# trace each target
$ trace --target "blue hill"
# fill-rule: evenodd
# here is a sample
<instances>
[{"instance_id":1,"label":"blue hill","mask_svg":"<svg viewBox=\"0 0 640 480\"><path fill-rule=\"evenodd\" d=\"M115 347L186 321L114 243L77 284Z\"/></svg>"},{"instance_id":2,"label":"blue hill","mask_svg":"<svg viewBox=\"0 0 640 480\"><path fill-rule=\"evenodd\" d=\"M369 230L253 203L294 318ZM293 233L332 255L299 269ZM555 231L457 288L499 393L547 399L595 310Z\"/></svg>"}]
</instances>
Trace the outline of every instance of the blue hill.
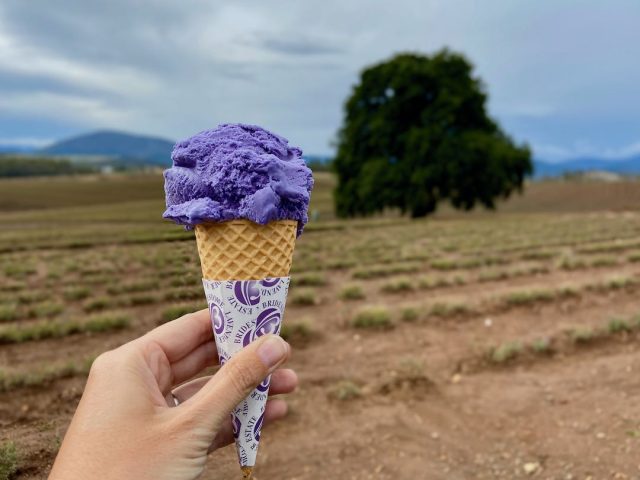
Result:
<instances>
[{"instance_id":1,"label":"blue hill","mask_svg":"<svg viewBox=\"0 0 640 480\"><path fill-rule=\"evenodd\" d=\"M114 131L99 131L63 140L40 150L38 153L49 155L103 156L125 161L130 161L134 164L147 164L161 166L169 166L171 162L170 155L173 148L174 142L161 138L137 135Z\"/></svg>"}]
</instances>

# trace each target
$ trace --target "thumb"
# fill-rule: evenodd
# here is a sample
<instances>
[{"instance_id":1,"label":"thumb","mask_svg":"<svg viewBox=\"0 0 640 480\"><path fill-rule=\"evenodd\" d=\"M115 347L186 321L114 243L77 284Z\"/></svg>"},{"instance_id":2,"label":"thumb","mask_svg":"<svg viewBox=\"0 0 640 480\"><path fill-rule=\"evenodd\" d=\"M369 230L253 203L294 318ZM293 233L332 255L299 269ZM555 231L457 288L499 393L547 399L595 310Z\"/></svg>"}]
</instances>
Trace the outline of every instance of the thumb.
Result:
<instances>
[{"instance_id":1,"label":"thumb","mask_svg":"<svg viewBox=\"0 0 640 480\"><path fill-rule=\"evenodd\" d=\"M202 388L198 393L188 400L194 413L204 423L209 424L210 427L215 428L225 421L236 406L271 373L289 358L290 352L289 344L276 335L265 335L241 350L220 369Z\"/></svg>"}]
</instances>

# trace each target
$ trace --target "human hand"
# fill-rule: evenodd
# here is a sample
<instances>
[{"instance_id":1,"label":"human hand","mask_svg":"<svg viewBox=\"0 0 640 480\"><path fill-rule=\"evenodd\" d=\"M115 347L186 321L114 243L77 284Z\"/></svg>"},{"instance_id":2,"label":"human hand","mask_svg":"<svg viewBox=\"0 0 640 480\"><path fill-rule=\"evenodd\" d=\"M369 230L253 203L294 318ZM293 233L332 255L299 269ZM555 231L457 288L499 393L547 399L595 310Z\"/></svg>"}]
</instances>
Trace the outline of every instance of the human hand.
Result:
<instances>
[{"instance_id":1,"label":"human hand","mask_svg":"<svg viewBox=\"0 0 640 480\"><path fill-rule=\"evenodd\" d=\"M284 340L272 335L263 336L245 348L230 360L213 376L199 378L178 386L218 360L207 309L202 310L166 324L129 343L99 356L92 365L82 398L64 439L48 480L75 480L91 478L103 480L134 478L138 480L186 480L198 478L204 469L208 453L233 441L230 413L268 374L272 373L270 394L290 393L297 385L297 377L292 370L276 368L289 359L290 347ZM281 418L286 414L287 406L283 400L273 399L268 401L265 413L265 423Z\"/></svg>"}]
</instances>

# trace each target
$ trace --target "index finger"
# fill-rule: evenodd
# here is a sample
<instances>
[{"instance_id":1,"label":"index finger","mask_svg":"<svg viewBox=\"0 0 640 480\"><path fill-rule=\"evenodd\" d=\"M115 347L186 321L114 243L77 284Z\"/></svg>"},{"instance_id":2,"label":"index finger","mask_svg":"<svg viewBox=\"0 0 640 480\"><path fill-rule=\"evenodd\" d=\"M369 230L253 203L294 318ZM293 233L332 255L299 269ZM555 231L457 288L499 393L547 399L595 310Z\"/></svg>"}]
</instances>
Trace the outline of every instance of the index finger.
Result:
<instances>
[{"instance_id":1,"label":"index finger","mask_svg":"<svg viewBox=\"0 0 640 480\"><path fill-rule=\"evenodd\" d=\"M170 363L173 363L183 358L201 345L214 339L208 309L204 309L199 311L185 315L175 320L154 329L139 339L142 342L152 342L157 344L161 347Z\"/></svg>"}]
</instances>

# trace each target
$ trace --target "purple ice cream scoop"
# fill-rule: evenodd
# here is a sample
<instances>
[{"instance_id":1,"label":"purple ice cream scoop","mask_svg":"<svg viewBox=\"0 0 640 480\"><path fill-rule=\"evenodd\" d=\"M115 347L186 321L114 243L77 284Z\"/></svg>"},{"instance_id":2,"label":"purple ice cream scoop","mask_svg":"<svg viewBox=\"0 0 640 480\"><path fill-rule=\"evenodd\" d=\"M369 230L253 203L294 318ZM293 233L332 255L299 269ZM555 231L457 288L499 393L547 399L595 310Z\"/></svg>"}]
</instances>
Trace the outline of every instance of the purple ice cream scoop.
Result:
<instances>
[{"instance_id":1,"label":"purple ice cream scoop","mask_svg":"<svg viewBox=\"0 0 640 480\"><path fill-rule=\"evenodd\" d=\"M300 148L289 146L287 140L258 126L239 124L223 124L214 129L206 130L176 144L172 153L173 166L164 172L167 209L162 216L190 228L199 223L223 221L242 218L261 224L276 220L298 220L298 236L308 220L307 212L313 181L311 170L305 165Z\"/></svg>"}]
</instances>

